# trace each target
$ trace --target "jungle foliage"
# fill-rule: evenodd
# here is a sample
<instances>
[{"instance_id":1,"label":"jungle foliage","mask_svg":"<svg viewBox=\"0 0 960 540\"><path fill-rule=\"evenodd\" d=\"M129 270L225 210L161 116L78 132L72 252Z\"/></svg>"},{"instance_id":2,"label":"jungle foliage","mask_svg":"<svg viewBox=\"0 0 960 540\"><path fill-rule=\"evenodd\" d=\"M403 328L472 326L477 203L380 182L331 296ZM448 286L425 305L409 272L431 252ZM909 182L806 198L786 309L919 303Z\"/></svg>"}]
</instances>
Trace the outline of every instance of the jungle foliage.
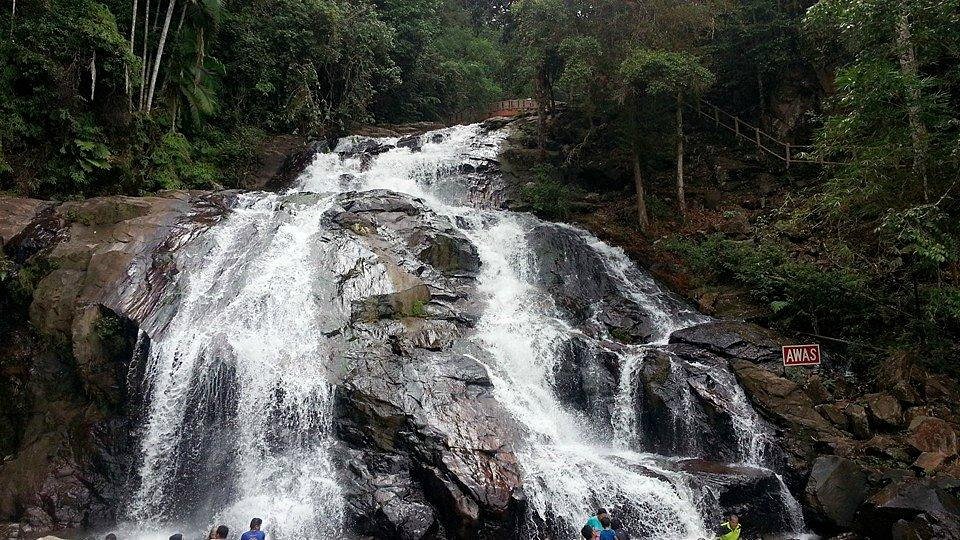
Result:
<instances>
[{"instance_id":1,"label":"jungle foliage","mask_svg":"<svg viewBox=\"0 0 960 540\"><path fill-rule=\"evenodd\" d=\"M499 96L501 90L493 75L500 66L495 38L473 4L451 0L16 0L0 16L0 189L31 196L62 198L114 193L138 194L163 188L237 186L241 169L255 160L258 145L272 134L295 133L308 137L334 137L359 124L386 121L435 120Z\"/></svg>"}]
</instances>

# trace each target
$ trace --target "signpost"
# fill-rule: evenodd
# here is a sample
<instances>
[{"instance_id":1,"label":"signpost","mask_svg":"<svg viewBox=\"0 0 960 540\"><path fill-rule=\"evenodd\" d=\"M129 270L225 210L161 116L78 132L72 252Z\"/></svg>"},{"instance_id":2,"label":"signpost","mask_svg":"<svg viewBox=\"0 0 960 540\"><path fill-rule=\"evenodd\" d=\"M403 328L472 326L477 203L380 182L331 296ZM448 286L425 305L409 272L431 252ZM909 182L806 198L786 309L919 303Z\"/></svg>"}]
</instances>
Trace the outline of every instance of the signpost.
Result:
<instances>
[{"instance_id":1,"label":"signpost","mask_svg":"<svg viewBox=\"0 0 960 540\"><path fill-rule=\"evenodd\" d=\"M806 344L802 345L790 345L782 347L782 357L784 366L804 366L819 365L821 362L821 353L819 344Z\"/></svg>"}]
</instances>

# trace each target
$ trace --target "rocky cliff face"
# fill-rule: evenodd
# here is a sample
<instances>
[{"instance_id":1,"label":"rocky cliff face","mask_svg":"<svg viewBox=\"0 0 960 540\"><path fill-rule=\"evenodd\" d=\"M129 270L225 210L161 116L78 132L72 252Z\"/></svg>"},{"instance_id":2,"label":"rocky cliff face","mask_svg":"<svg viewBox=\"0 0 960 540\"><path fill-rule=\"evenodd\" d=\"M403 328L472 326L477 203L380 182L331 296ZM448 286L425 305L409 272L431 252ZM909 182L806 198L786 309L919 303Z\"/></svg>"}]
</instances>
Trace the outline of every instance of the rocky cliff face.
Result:
<instances>
[{"instance_id":1,"label":"rocky cliff face","mask_svg":"<svg viewBox=\"0 0 960 540\"><path fill-rule=\"evenodd\" d=\"M136 352L138 316L171 271L162 254L180 241L218 219L230 194L172 192L145 198L109 197L60 204L16 198L0 198L0 238L3 244L2 302L5 308L0 345L4 381L4 458L0 472L0 518L40 530L81 528L93 522L114 519L116 490L122 486L130 440L129 402L136 399L128 382L137 376L127 369Z\"/></svg>"}]
</instances>

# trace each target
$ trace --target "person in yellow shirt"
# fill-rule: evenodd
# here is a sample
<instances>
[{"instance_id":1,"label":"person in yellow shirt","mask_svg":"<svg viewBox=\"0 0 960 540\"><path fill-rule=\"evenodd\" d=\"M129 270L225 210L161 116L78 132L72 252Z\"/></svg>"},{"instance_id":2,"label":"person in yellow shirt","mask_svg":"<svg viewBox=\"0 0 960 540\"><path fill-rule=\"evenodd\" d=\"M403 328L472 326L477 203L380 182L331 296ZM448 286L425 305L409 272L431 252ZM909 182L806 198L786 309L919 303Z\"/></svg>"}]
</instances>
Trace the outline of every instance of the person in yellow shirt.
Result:
<instances>
[{"instance_id":1,"label":"person in yellow shirt","mask_svg":"<svg viewBox=\"0 0 960 540\"><path fill-rule=\"evenodd\" d=\"M717 540L740 540L741 528L738 517L738 516L734 514L729 516L729 518L727 522L722 523L717 531Z\"/></svg>"}]
</instances>

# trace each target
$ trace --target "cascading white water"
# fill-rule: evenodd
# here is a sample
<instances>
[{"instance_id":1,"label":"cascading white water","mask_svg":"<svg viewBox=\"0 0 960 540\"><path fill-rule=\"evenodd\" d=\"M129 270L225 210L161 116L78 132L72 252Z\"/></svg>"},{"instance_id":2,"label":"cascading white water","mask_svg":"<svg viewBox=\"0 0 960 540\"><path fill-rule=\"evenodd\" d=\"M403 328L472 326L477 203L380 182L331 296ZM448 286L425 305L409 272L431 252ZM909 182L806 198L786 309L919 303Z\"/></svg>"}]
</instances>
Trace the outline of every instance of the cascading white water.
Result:
<instances>
[{"instance_id":1,"label":"cascading white water","mask_svg":"<svg viewBox=\"0 0 960 540\"><path fill-rule=\"evenodd\" d=\"M595 505L628 501L646 514L651 538L696 538L705 535L704 526L683 474L661 470L651 458L622 446L605 443L597 432L563 406L551 385L562 342L576 331L562 320L549 294L537 286L528 266L530 248L526 235L542 222L529 215L464 206L469 197L463 184L456 184L456 168L467 159L495 158L502 131L480 136L478 126L450 128L441 133L442 142L426 143L418 153L399 148L380 155L364 171L359 159L340 160L333 154L320 155L304 176L301 189L312 191L336 189L390 189L423 198L438 213L466 225L461 231L477 246L482 263L478 286L488 303L477 328L476 338L495 361L487 366L495 387L495 396L527 430L527 441L516 451L525 476L525 488L533 511L542 518L558 518L572 535ZM706 319L692 310L672 316L662 301L667 295L622 252L577 229L570 228L597 251L624 291L648 311L656 329L655 341L663 344L672 331Z\"/></svg>"},{"instance_id":2,"label":"cascading white water","mask_svg":"<svg viewBox=\"0 0 960 540\"><path fill-rule=\"evenodd\" d=\"M178 524L192 510L208 510L214 522L241 523L256 514L268 520L276 537L318 537L324 529L342 522L342 504L335 472L328 459L333 388L327 371L330 361L323 331L341 326L349 316L350 301L363 295L392 291L374 256L359 243L325 237L321 221L330 199L286 204L275 195L251 194L244 197L229 219L206 235L202 249L184 252L181 267L188 269L175 298L176 312L170 320L155 320L148 328L152 341L145 376L151 399L143 435L139 483L128 508L129 519L137 524L137 534L164 529L165 524ZM370 261L367 272L358 273L335 288L323 286L354 268L361 259ZM179 482L199 468L208 475L208 484ZM194 504L211 504L210 497L216 501L208 508L182 508ZM197 496L196 491L209 491L212 497Z\"/></svg>"},{"instance_id":3,"label":"cascading white water","mask_svg":"<svg viewBox=\"0 0 960 540\"><path fill-rule=\"evenodd\" d=\"M389 281L363 245L324 232L321 218L330 201L322 195L296 206L277 194L248 194L225 221L211 230L195 248L183 251L180 267L189 270L179 280L172 319L152 321L146 329L153 341L145 376L150 398L142 439L142 461L128 515L142 530L161 529L181 496L179 478L187 466L225 464L221 474L226 485L220 498L188 497L183 500L210 503L210 517L235 524L256 514L270 522L276 538L316 537L342 521L342 499L329 458L332 380L327 370L330 353L323 330L341 326L349 317L350 302L364 295L391 292ZM517 452L533 517L571 537L598 503L616 505L626 501L646 517L649 538L695 538L706 536L699 495L690 490L688 475L662 468L663 459L636 451L638 425L633 408L632 374L642 362L644 348L664 345L671 332L706 319L695 311L670 309L670 297L622 252L577 229L569 228L594 250L624 293L649 314L655 331L652 344L628 346L620 354L622 370L614 419L617 440L604 440L600 433L562 403L552 385L562 343L576 333L532 274L528 233L543 223L531 215L483 208L461 179L461 166L496 157L504 132L482 133L478 126L459 126L430 135L419 151L397 147L370 158L340 155L360 140L345 138L334 152L318 154L293 191L330 194L352 190L388 189L422 198L435 213L448 216L477 247L482 262L478 288L486 304L473 338L489 355L487 366L497 399L527 432ZM338 288L324 286L359 262L368 260L367 269ZM210 432L208 416L220 417L227 433ZM236 383L231 393L222 392L225 378ZM744 400L745 414L755 415ZM379 141L394 146L396 138Z\"/></svg>"}]
</instances>

